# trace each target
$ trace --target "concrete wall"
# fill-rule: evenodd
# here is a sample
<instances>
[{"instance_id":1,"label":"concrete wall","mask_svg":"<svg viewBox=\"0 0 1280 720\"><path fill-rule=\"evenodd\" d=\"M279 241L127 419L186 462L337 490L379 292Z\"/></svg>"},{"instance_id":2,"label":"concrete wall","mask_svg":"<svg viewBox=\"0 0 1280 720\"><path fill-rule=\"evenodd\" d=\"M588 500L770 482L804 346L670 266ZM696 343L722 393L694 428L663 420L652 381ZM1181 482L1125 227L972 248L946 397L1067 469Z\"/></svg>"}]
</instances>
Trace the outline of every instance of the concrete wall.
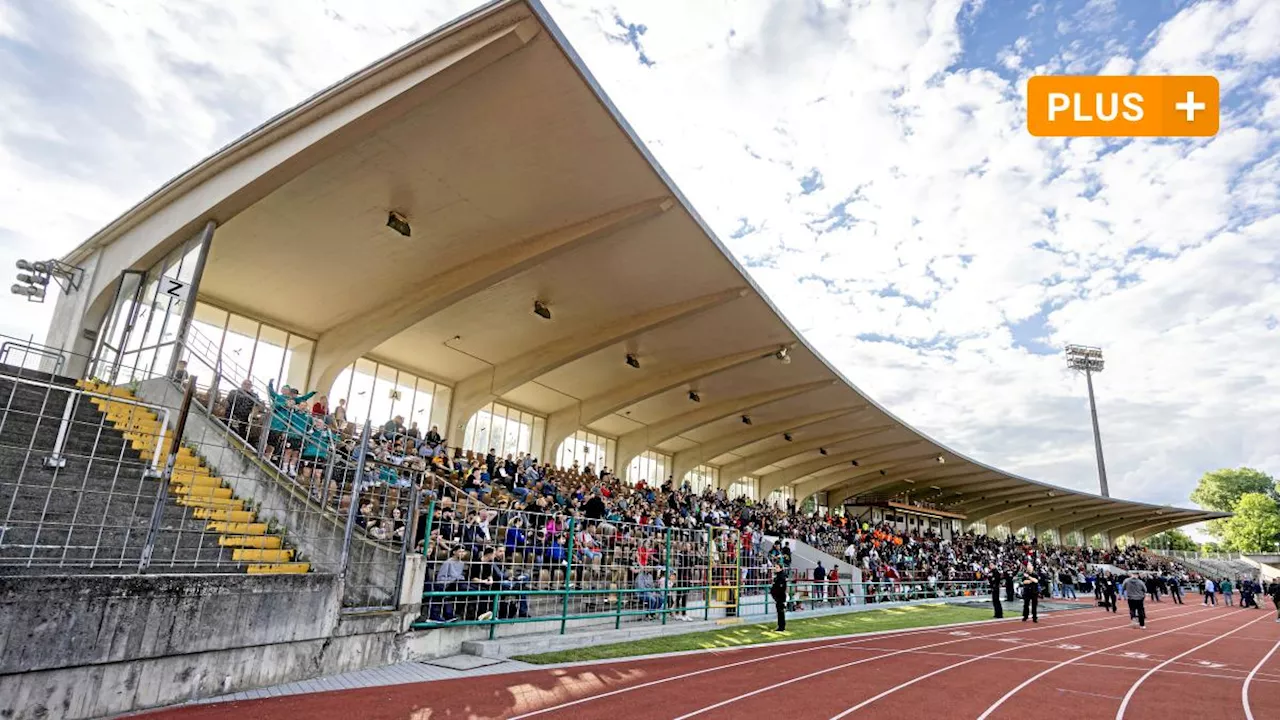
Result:
<instances>
[{"instance_id":1,"label":"concrete wall","mask_svg":"<svg viewBox=\"0 0 1280 720\"><path fill-rule=\"evenodd\" d=\"M105 311L114 293L115 287L110 285L98 290L98 295L91 294L91 289L96 283L101 253L95 252L80 264L83 271L80 289L69 293L51 283L46 290L51 294L56 293L54 312L43 344L66 351L65 364L56 372L65 377L82 377L87 367L87 362L96 344L84 337L84 330L98 331ZM51 363L41 368L48 372L55 372Z\"/></svg>"},{"instance_id":2,"label":"concrete wall","mask_svg":"<svg viewBox=\"0 0 1280 720\"><path fill-rule=\"evenodd\" d=\"M96 718L183 702L189 700L458 651L462 640L408 630L419 611L424 563L418 556L408 562L401 610L343 615L339 577L329 574L266 576L228 575L102 576L0 578L0 717L7 720Z\"/></svg>"}]
</instances>

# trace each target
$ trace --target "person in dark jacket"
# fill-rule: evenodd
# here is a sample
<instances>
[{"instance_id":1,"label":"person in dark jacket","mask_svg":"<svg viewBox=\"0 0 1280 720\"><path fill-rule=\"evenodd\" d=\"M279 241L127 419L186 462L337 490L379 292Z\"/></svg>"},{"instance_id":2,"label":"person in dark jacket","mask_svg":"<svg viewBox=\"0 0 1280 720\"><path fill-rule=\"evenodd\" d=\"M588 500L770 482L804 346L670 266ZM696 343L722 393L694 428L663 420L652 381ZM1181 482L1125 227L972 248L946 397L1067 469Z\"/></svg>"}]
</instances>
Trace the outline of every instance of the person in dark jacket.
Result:
<instances>
[{"instance_id":1,"label":"person in dark jacket","mask_svg":"<svg viewBox=\"0 0 1280 720\"><path fill-rule=\"evenodd\" d=\"M1003 579L1002 574L997 566L993 566L989 568L990 576L990 585L994 614L994 619L1003 619L1003 610L1000 596Z\"/></svg>"},{"instance_id":2,"label":"person in dark jacket","mask_svg":"<svg viewBox=\"0 0 1280 720\"><path fill-rule=\"evenodd\" d=\"M1015 602L1015 593L1013 572L1003 572L1005 584L1006 601L1010 603Z\"/></svg>"},{"instance_id":3,"label":"person in dark jacket","mask_svg":"<svg viewBox=\"0 0 1280 720\"><path fill-rule=\"evenodd\" d=\"M1104 576L1099 579L1103 598L1104 610L1109 610L1113 613L1117 612L1117 595L1116 580L1108 571Z\"/></svg>"},{"instance_id":4,"label":"person in dark jacket","mask_svg":"<svg viewBox=\"0 0 1280 720\"><path fill-rule=\"evenodd\" d=\"M786 572L782 565L776 563L772 566L773 576L770 594L775 604L777 616L777 632L784 632L786 627L787 579Z\"/></svg>"},{"instance_id":5,"label":"person in dark jacket","mask_svg":"<svg viewBox=\"0 0 1280 720\"><path fill-rule=\"evenodd\" d=\"M1266 594L1270 597L1277 612L1276 622L1280 624L1280 578L1275 578L1267 585Z\"/></svg>"},{"instance_id":6,"label":"person in dark jacket","mask_svg":"<svg viewBox=\"0 0 1280 720\"><path fill-rule=\"evenodd\" d=\"M1033 623L1038 623L1038 600L1040 591L1039 580L1033 567L1028 566L1023 575L1021 585L1023 605L1022 619L1025 623L1029 616Z\"/></svg>"}]
</instances>

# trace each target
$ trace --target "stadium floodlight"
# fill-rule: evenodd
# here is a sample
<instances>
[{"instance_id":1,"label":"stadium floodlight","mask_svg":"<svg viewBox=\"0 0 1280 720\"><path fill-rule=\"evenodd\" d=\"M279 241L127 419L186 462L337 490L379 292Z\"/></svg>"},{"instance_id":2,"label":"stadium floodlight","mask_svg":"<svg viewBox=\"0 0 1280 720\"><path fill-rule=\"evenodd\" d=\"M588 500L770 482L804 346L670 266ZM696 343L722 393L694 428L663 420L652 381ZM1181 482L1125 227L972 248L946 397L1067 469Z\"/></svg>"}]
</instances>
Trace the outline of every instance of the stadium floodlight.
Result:
<instances>
[{"instance_id":1,"label":"stadium floodlight","mask_svg":"<svg viewBox=\"0 0 1280 720\"><path fill-rule=\"evenodd\" d=\"M1065 350L1067 359L1068 368L1085 374L1091 415L1101 495L1109 498L1109 490L1107 480L1095 399L1092 381L1092 374L1102 372L1105 365L1101 348L1079 345L1068 345Z\"/></svg>"},{"instance_id":2,"label":"stadium floodlight","mask_svg":"<svg viewBox=\"0 0 1280 720\"><path fill-rule=\"evenodd\" d=\"M46 296L47 288L51 279L55 281L67 293L78 289L84 272L81 268L64 263L58 260L39 261L33 262L20 258L15 264L19 272L16 277L18 283L11 286L11 293L27 298L29 302L43 302Z\"/></svg>"}]
</instances>

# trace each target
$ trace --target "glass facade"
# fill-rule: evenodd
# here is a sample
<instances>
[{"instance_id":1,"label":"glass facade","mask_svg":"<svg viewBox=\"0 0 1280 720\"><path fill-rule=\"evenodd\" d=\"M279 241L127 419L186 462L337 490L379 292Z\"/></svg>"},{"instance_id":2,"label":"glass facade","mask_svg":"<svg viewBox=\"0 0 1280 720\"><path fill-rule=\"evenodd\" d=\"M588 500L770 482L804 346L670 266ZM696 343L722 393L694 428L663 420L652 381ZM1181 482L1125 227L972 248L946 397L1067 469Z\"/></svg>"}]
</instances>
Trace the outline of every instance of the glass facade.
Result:
<instances>
[{"instance_id":1,"label":"glass facade","mask_svg":"<svg viewBox=\"0 0 1280 720\"><path fill-rule=\"evenodd\" d=\"M795 499L794 486L787 485L772 491L766 499L767 502L778 507L785 507L788 502Z\"/></svg>"},{"instance_id":2,"label":"glass facade","mask_svg":"<svg viewBox=\"0 0 1280 720\"><path fill-rule=\"evenodd\" d=\"M647 451L632 460L627 470L626 479L633 484L643 480L652 485L660 485L666 481L668 476L668 469L671 464L670 456L652 451Z\"/></svg>"},{"instance_id":3,"label":"glass facade","mask_svg":"<svg viewBox=\"0 0 1280 720\"><path fill-rule=\"evenodd\" d=\"M499 457L534 452L533 448L541 448L545 432L545 418L497 403L492 403L472 416L466 427L462 445L463 449L485 454L492 448Z\"/></svg>"},{"instance_id":4,"label":"glass facade","mask_svg":"<svg viewBox=\"0 0 1280 720\"><path fill-rule=\"evenodd\" d=\"M313 340L201 302L196 307L188 340L183 350L182 358L187 361L188 372L196 376L201 384L206 384L215 367L222 373L220 387L225 390L247 378L252 380L257 387L265 387L269 380L277 389L284 385L295 386L304 393L309 391L308 383L312 354Z\"/></svg>"},{"instance_id":5,"label":"glass facade","mask_svg":"<svg viewBox=\"0 0 1280 720\"><path fill-rule=\"evenodd\" d=\"M166 278L188 283L192 282L199 251L201 234L197 233L172 251L144 273L125 272L118 287L112 310L107 316L101 332L93 375L116 382L147 379L167 373L177 344L184 302L162 291Z\"/></svg>"},{"instance_id":6,"label":"glass facade","mask_svg":"<svg viewBox=\"0 0 1280 720\"><path fill-rule=\"evenodd\" d=\"M730 484L727 492L730 499L735 499L741 497L745 497L751 500L759 500L759 479L753 476L745 476L737 479Z\"/></svg>"},{"instance_id":7,"label":"glass facade","mask_svg":"<svg viewBox=\"0 0 1280 720\"><path fill-rule=\"evenodd\" d=\"M715 489L718 485L719 469L706 465L699 465L684 476L683 481L688 483L694 493L701 493L708 488Z\"/></svg>"},{"instance_id":8,"label":"glass facade","mask_svg":"<svg viewBox=\"0 0 1280 720\"><path fill-rule=\"evenodd\" d=\"M613 468L616 454L616 441L612 438L580 430L563 441L556 452L554 465L563 468L570 468L576 460L582 468L591 463L598 472L604 468Z\"/></svg>"},{"instance_id":9,"label":"glass facade","mask_svg":"<svg viewBox=\"0 0 1280 720\"><path fill-rule=\"evenodd\" d=\"M452 392L450 387L362 357L339 374L328 394L330 411L338 407L340 401L346 401L346 414L348 421L360 425L368 419L376 428L397 416L403 416L405 427L411 427L415 422L423 435L433 426L440 428L442 436L446 434L448 414Z\"/></svg>"}]
</instances>

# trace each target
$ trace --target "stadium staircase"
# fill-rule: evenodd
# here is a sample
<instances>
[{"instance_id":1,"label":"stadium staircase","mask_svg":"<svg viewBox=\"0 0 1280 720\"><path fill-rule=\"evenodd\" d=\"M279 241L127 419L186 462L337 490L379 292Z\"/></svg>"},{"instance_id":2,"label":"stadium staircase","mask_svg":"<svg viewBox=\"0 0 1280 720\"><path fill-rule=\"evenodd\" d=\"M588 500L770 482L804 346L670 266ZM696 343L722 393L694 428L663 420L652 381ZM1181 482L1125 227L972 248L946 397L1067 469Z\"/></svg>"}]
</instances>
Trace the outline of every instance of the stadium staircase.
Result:
<instances>
[{"instance_id":1,"label":"stadium staircase","mask_svg":"<svg viewBox=\"0 0 1280 720\"><path fill-rule=\"evenodd\" d=\"M161 481L150 462L159 450L161 468L172 443L171 428L165 446L157 449L160 421L154 412L125 401L135 399L128 390L0 365L0 510L7 521L0 529L0 574L45 574L71 571L102 573L136 569L145 544ZM190 448L180 447L149 569L149 573L202 572L271 574L308 572L308 563L293 561L293 552L237 498ZM76 388L120 399L80 396L73 406L60 454L61 463L47 466L44 461L55 454L63 410ZM15 376L43 384L16 382Z\"/></svg>"},{"instance_id":2,"label":"stadium staircase","mask_svg":"<svg viewBox=\"0 0 1280 720\"><path fill-rule=\"evenodd\" d=\"M284 574L307 573L310 568L308 563L295 561L296 550L286 547L280 534L269 534L267 523L259 522L256 511L248 507L218 475L209 468L205 460L189 447L181 446L178 450L169 486L170 495L178 505L189 510L192 517L206 522L204 531L217 534L217 546L231 549L231 561L244 564L248 574ZM159 462L164 463L176 442L171 433L165 434L164 447L158 448L161 436L161 420L152 410L133 404L97 397L89 398L139 454L142 460L150 462L159 452ZM131 401L138 400L130 390L93 381L80 381L76 385L90 392Z\"/></svg>"}]
</instances>

